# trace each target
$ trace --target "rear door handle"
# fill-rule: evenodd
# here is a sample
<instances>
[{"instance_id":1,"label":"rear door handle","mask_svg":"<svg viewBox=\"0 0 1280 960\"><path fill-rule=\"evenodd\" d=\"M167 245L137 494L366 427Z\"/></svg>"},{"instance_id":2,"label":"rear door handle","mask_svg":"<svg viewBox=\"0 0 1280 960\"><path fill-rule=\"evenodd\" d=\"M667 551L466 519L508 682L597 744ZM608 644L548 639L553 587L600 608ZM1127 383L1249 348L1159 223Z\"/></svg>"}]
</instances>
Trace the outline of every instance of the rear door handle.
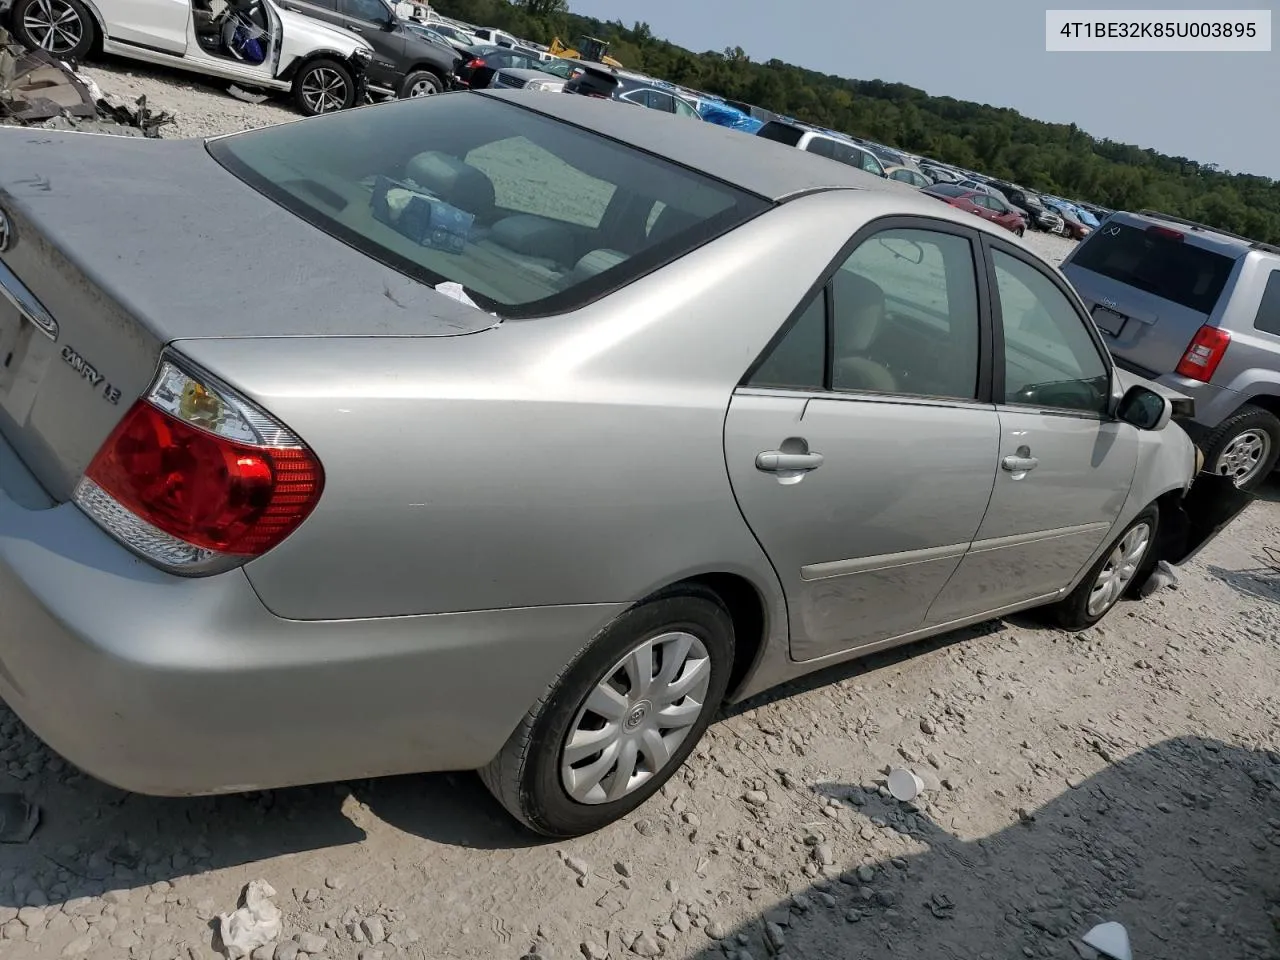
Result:
<instances>
[{"instance_id":1,"label":"rear door handle","mask_svg":"<svg viewBox=\"0 0 1280 960\"><path fill-rule=\"evenodd\" d=\"M1033 457L1009 456L1002 460L1002 468L1011 473L1025 473L1036 468L1039 462L1037 458Z\"/></svg>"},{"instance_id":2,"label":"rear door handle","mask_svg":"<svg viewBox=\"0 0 1280 960\"><path fill-rule=\"evenodd\" d=\"M362 27L354 24L348 24L347 27L351 32L362 33Z\"/></svg>"},{"instance_id":3,"label":"rear door handle","mask_svg":"<svg viewBox=\"0 0 1280 960\"><path fill-rule=\"evenodd\" d=\"M810 471L818 468L824 463L824 457L819 453L787 453L780 451L766 451L758 454L756 458L756 466L759 470L767 472L797 472Z\"/></svg>"}]
</instances>

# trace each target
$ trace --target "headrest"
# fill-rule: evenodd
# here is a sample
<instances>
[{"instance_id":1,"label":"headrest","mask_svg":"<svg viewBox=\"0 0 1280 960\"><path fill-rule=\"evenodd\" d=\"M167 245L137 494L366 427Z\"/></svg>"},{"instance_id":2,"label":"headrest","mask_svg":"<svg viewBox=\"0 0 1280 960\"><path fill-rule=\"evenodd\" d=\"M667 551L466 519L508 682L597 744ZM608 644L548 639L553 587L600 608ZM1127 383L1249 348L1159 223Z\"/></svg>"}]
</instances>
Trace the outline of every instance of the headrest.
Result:
<instances>
[{"instance_id":1,"label":"headrest","mask_svg":"<svg viewBox=\"0 0 1280 960\"><path fill-rule=\"evenodd\" d=\"M433 151L416 154L406 163L405 175L423 188L449 203L478 217L482 217L494 208L495 200L494 187L488 176L481 171L448 154Z\"/></svg>"},{"instance_id":2,"label":"headrest","mask_svg":"<svg viewBox=\"0 0 1280 960\"><path fill-rule=\"evenodd\" d=\"M879 285L864 277L847 269L836 270L833 284L839 348L856 352L868 349L878 333L885 314L885 293Z\"/></svg>"}]
</instances>

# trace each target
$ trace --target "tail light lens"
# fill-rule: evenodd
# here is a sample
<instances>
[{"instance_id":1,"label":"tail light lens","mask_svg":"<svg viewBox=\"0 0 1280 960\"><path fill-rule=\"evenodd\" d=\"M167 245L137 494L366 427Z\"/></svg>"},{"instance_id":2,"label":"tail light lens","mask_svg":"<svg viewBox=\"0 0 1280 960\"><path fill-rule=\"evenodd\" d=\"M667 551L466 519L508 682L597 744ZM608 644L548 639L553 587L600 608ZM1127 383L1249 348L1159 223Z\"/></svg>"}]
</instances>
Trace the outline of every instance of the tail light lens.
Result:
<instances>
[{"instance_id":1,"label":"tail light lens","mask_svg":"<svg viewBox=\"0 0 1280 960\"><path fill-rule=\"evenodd\" d=\"M1231 341L1230 334L1222 329L1206 325L1198 330L1176 368L1176 374L1202 382L1210 381L1224 356Z\"/></svg>"},{"instance_id":2,"label":"tail light lens","mask_svg":"<svg viewBox=\"0 0 1280 960\"><path fill-rule=\"evenodd\" d=\"M136 553L173 573L203 575L228 570L268 551L295 530L315 507L323 488L323 471L317 459L299 438L273 418L227 388L191 374L166 360L148 393L134 404L99 450L74 492L74 500L92 519Z\"/></svg>"},{"instance_id":3,"label":"tail light lens","mask_svg":"<svg viewBox=\"0 0 1280 960\"><path fill-rule=\"evenodd\" d=\"M465 68L474 70L485 66L485 60L477 58L469 61L465 64Z\"/></svg>"}]
</instances>

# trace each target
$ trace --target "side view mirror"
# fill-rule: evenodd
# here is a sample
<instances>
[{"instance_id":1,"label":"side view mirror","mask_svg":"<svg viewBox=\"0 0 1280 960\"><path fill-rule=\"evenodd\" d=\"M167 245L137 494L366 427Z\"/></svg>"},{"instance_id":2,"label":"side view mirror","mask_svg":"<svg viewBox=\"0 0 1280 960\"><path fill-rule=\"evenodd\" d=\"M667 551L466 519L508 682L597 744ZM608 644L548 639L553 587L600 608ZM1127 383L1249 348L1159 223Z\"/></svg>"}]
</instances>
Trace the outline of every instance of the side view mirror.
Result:
<instances>
[{"instance_id":1,"label":"side view mirror","mask_svg":"<svg viewBox=\"0 0 1280 960\"><path fill-rule=\"evenodd\" d=\"M385 32L391 32L395 30L399 23L398 15L390 18L382 22L380 26L381 30Z\"/></svg>"},{"instance_id":2,"label":"side view mirror","mask_svg":"<svg viewBox=\"0 0 1280 960\"><path fill-rule=\"evenodd\" d=\"M1119 401L1116 410L1116 418L1143 430L1155 431L1164 429L1172 419L1173 406L1169 399L1151 389L1138 385L1130 388Z\"/></svg>"}]
</instances>

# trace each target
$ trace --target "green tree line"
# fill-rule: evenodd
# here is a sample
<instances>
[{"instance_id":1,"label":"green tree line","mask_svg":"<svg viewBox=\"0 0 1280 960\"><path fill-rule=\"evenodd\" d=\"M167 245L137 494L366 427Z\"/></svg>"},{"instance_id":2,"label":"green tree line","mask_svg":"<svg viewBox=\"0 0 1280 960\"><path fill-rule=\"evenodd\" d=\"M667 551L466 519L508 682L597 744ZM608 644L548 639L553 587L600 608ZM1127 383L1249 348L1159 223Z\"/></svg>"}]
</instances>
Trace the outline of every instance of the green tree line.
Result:
<instances>
[{"instance_id":1,"label":"green tree line","mask_svg":"<svg viewBox=\"0 0 1280 960\"><path fill-rule=\"evenodd\" d=\"M754 63L740 47L695 53L653 36L647 23L604 22L570 13L565 0L434 0L433 6L442 14L483 26L494 26L545 45L557 36L571 46L584 34L610 41L610 53L630 68L685 86L740 101L827 128L889 144L1042 191L1120 209L1154 209L1200 221L1267 242L1280 243L1280 183L1265 177L1224 171L1208 164L1089 135L1074 124L1047 123L1026 117L1014 110L929 94L908 85L837 77L774 60Z\"/></svg>"}]
</instances>

